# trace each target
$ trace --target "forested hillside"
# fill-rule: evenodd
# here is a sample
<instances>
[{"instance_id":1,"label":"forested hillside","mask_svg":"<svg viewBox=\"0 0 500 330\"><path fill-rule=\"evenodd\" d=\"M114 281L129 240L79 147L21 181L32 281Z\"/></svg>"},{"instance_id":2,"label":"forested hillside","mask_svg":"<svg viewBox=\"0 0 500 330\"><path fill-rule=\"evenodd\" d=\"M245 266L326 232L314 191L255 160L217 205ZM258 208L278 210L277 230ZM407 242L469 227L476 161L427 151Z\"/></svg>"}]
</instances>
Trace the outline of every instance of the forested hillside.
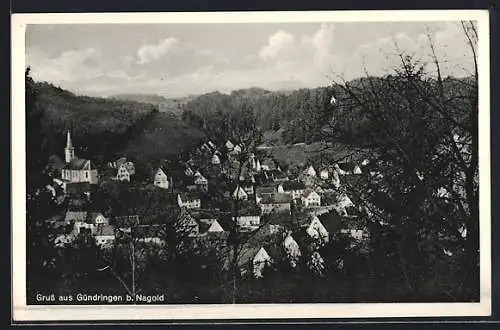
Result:
<instances>
[{"instance_id":1,"label":"forested hillside","mask_svg":"<svg viewBox=\"0 0 500 330\"><path fill-rule=\"evenodd\" d=\"M225 115L229 114L230 117L237 119L239 112L243 109L252 109L258 124L264 131L276 131L281 129L283 138L286 143L311 142L318 140L322 123L328 119L330 109L327 105L332 94L332 88L301 89L293 92L273 92L257 88L233 91L230 95L217 92L205 94L189 102L184 106L183 119L196 126L219 126Z\"/></svg>"},{"instance_id":2,"label":"forested hillside","mask_svg":"<svg viewBox=\"0 0 500 330\"><path fill-rule=\"evenodd\" d=\"M98 165L125 155L140 157L153 161L163 156L175 154L181 149L187 147L201 136L199 130L194 130L187 124L182 122L179 118L158 111L158 106L152 104L130 101L82 96L77 95L45 82L38 82L28 79L29 88L37 95L36 102L36 107L40 109L41 117L42 136L39 142L43 147L43 154L47 157L52 154L62 155L66 141L65 134L67 130L71 130L74 143L78 157L87 157L94 160Z\"/></svg>"},{"instance_id":3,"label":"forested hillside","mask_svg":"<svg viewBox=\"0 0 500 330\"><path fill-rule=\"evenodd\" d=\"M302 89L291 92L275 92L257 88L253 88L235 91L230 94L224 94L217 92L202 95L184 105L183 119L195 126L202 127L221 127L221 123L229 117L236 120L241 112L249 109L254 113L257 124L275 140L278 136L285 144L302 143L310 143L322 140L335 126L337 139L344 140L338 142L358 143L365 144L370 142L369 136L370 120L368 115L356 106L354 98L347 93L344 86L335 85L311 89ZM369 77L350 81L345 85L360 93L367 90L378 90L382 91L387 87L398 83L393 75L384 77ZM448 99L460 99L461 95L468 92L468 79L462 79L448 78L443 81L443 92ZM435 85L436 81L428 80L426 89L430 91L436 91ZM332 95L335 99L336 103L330 103ZM455 116L460 114L449 114Z\"/></svg>"}]
</instances>

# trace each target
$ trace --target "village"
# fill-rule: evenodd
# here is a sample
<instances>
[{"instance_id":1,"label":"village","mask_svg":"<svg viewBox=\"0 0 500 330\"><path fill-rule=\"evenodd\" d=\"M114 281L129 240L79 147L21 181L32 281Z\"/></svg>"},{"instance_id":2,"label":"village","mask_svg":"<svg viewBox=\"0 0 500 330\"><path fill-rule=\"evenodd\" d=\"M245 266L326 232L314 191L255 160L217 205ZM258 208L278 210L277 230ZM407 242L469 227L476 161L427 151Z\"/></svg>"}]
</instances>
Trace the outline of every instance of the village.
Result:
<instances>
[{"instance_id":1,"label":"village","mask_svg":"<svg viewBox=\"0 0 500 330\"><path fill-rule=\"evenodd\" d=\"M340 237L350 240L352 247L363 251L370 236L365 224L357 219L370 214L367 208L353 203L354 198L347 193L344 184L354 180L365 173L372 176L376 173L367 158L358 164L351 162L332 164L309 164L296 173L283 169L277 161L257 147L248 153L244 145L228 140L222 146L208 140L190 153L191 157L180 165L181 171L160 165L145 183L170 196L174 207L178 208L182 217L178 230L183 232L185 239L194 245L216 243L226 247L230 232L251 233L248 239L242 242L238 260L238 266L242 275L257 278L265 276L264 269L283 259L293 268L301 257L307 255L315 272L321 275L323 258L319 251L321 246ZM70 132L67 131L64 160L55 161L53 183L46 187L59 205L67 205L61 214L51 218L56 237L54 244L59 248L70 248L78 235L85 233L90 234L101 249L109 249L120 242L124 236L133 236L133 240L152 246L164 247L165 241L159 231L160 223L142 223L141 214L107 214L105 210L81 208L79 202L90 197L91 187L106 181L118 181L128 184L134 182L136 171L134 162L123 157L107 164L105 170L97 169L91 160L77 157ZM338 267L342 268L342 260L338 260Z\"/></svg>"}]
</instances>

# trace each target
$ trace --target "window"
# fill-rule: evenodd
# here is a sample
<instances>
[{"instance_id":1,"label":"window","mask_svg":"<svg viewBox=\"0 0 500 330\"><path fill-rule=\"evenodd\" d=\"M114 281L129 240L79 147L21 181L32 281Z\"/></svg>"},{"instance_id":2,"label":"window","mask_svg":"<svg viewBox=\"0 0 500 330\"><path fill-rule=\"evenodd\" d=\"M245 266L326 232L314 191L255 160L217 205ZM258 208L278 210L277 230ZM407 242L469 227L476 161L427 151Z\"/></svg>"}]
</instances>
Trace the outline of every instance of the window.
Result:
<instances>
[{"instance_id":1,"label":"window","mask_svg":"<svg viewBox=\"0 0 500 330\"><path fill-rule=\"evenodd\" d=\"M88 178L88 174L89 174L87 170L85 173L85 177Z\"/></svg>"}]
</instances>

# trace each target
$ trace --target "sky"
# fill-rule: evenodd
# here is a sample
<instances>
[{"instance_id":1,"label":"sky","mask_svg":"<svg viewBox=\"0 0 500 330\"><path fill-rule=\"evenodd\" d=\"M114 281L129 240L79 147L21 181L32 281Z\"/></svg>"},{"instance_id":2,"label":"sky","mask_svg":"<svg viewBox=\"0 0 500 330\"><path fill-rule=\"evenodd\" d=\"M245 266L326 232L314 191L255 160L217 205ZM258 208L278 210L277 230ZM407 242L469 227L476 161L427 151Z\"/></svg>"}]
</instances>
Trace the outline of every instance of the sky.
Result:
<instances>
[{"instance_id":1,"label":"sky","mask_svg":"<svg viewBox=\"0 0 500 330\"><path fill-rule=\"evenodd\" d=\"M306 87L329 86L333 80L348 80L366 75L383 75L391 72L399 63L395 46L427 62L430 58L428 34L436 46L436 53L443 65L444 75L463 76L470 74L472 67L470 51L458 22L317 22L312 23L234 23L166 24L82 24L28 25L26 32L26 65L31 67L33 78L38 81L47 81L77 94L104 97L122 93L156 94L167 97L177 97L202 94L215 91L226 92L241 88L258 87L273 90L288 90ZM427 68L431 73L434 69L430 64Z\"/></svg>"}]
</instances>

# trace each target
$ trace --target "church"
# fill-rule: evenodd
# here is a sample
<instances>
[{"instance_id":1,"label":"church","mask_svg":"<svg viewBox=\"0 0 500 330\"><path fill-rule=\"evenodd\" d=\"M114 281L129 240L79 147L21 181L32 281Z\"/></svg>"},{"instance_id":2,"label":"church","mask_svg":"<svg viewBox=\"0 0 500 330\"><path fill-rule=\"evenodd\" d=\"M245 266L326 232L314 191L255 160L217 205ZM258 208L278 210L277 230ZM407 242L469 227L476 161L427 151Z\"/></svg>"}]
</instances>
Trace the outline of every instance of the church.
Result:
<instances>
[{"instance_id":1,"label":"church","mask_svg":"<svg viewBox=\"0 0 500 330\"><path fill-rule=\"evenodd\" d=\"M70 132L68 130L67 137L67 142L65 150L65 164L61 171L61 176L62 180L67 182L74 183L86 182L92 184L98 184L98 174L97 169L93 168L90 160L78 158L75 154L75 149L73 146Z\"/></svg>"}]
</instances>

